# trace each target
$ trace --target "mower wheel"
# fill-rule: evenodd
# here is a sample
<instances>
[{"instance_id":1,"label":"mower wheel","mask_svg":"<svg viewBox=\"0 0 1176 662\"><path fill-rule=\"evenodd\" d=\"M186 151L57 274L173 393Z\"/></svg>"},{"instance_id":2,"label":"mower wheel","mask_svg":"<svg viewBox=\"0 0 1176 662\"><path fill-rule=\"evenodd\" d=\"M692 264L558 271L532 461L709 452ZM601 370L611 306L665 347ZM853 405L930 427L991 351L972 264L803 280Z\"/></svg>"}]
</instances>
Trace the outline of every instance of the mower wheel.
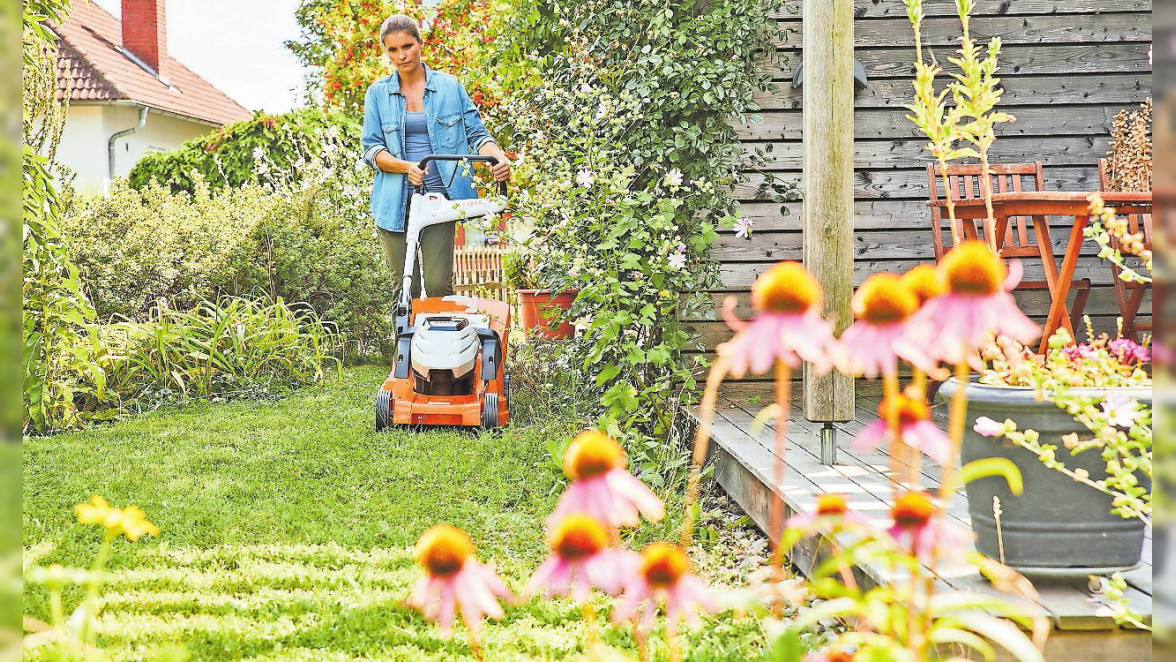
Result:
<instances>
[{"instance_id":1,"label":"mower wheel","mask_svg":"<svg viewBox=\"0 0 1176 662\"><path fill-rule=\"evenodd\" d=\"M482 410L481 419L483 428L490 429L499 427L499 395L496 393L485 393L482 399Z\"/></svg>"},{"instance_id":2,"label":"mower wheel","mask_svg":"<svg viewBox=\"0 0 1176 662\"><path fill-rule=\"evenodd\" d=\"M391 392L381 388L376 395L375 427L377 431L381 431L389 427L391 412Z\"/></svg>"}]
</instances>

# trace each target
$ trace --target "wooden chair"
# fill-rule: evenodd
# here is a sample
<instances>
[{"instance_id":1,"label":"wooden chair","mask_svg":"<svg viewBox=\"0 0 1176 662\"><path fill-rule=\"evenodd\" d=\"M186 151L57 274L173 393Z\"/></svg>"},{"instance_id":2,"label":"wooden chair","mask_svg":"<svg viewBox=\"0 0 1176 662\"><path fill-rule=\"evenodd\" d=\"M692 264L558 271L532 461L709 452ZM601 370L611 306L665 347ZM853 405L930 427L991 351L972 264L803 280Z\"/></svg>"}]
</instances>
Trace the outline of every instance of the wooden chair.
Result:
<instances>
[{"instance_id":1,"label":"wooden chair","mask_svg":"<svg viewBox=\"0 0 1176 662\"><path fill-rule=\"evenodd\" d=\"M1016 289L1050 289L1058 276L1058 269L1053 250L1048 219L1043 216L1008 217L1003 240L998 242L1000 257L1039 260L1044 270L1045 280L1023 280ZM941 202L949 193L942 190L943 182L935 163L927 167L933 228L933 242L936 260L940 260L952 246L952 238L983 239L982 221L956 220L957 227L951 227L951 220ZM1032 163L989 165L993 193L1002 193L1044 190L1043 164L1039 161ZM949 165L947 169L949 191L953 200L982 198L980 183L983 170L979 164ZM1075 279L1070 288L1077 291L1070 311L1070 325L1075 330L1081 328L1082 315L1090 293L1091 283L1090 279Z\"/></svg>"},{"instance_id":2,"label":"wooden chair","mask_svg":"<svg viewBox=\"0 0 1176 662\"><path fill-rule=\"evenodd\" d=\"M1152 326L1150 322L1137 321L1138 314L1147 290L1147 283L1128 283L1121 279L1122 270L1118 265L1111 263L1112 280L1119 309L1123 322L1122 333L1124 337L1135 339L1137 331L1152 332ZM1126 216L1128 223L1128 231L1134 234L1142 232L1144 239L1144 249L1152 250L1152 214L1130 214ZM1108 159L1102 157L1099 161L1099 190L1114 190ZM1120 245L1116 237L1111 237L1111 246L1118 250Z\"/></svg>"}]
</instances>

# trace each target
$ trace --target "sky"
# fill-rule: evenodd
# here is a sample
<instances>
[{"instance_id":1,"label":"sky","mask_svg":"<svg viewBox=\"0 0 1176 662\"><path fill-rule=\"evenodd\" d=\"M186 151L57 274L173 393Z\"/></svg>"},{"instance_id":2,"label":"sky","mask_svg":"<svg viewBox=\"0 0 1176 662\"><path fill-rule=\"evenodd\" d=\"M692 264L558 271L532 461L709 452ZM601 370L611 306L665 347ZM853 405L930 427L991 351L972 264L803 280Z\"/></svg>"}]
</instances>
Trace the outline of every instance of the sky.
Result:
<instances>
[{"instance_id":1,"label":"sky","mask_svg":"<svg viewBox=\"0 0 1176 662\"><path fill-rule=\"evenodd\" d=\"M304 105L303 84L304 68L282 43L300 36L294 15L299 0L166 0L167 50L176 59L248 109L279 113ZM90 0L117 17L121 15L120 0Z\"/></svg>"}]
</instances>

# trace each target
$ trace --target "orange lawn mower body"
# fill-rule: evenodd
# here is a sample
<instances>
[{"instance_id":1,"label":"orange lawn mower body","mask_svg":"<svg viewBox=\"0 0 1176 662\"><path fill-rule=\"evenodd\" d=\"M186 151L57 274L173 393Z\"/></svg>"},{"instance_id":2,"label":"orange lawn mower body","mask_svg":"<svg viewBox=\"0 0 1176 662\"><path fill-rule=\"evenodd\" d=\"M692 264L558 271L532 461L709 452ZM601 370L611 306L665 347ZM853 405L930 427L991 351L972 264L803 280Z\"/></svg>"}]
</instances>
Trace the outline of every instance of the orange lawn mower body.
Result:
<instances>
[{"instance_id":1,"label":"orange lawn mower body","mask_svg":"<svg viewBox=\"0 0 1176 662\"><path fill-rule=\"evenodd\" d=\"M410 298L411 279L415 269L421 229L431 225L495 213L505 208L505 185L500 185L497 198L450 201L441 194L416 190L410 199L407 215L405 276L396 312L396 353L391 371L377 392L375 419L377 431L393 425L424 425L500 427L509 424L509 381L504 369L510 323L510 305L496 300L461 296L431 297ZM447 160L497 163L493 157L445 155L432 155L419 162L422 170L432 160Z\"/></svg>"}]
</instances>

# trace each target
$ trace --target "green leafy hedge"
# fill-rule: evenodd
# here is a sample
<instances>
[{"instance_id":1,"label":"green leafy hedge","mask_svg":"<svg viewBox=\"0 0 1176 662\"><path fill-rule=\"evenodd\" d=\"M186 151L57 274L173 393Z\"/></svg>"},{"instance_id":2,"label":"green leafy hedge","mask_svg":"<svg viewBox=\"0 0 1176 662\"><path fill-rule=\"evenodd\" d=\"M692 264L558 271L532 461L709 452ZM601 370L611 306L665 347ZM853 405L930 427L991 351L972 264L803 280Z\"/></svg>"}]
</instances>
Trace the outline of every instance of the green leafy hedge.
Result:
<instances>
[{"instance_id":1,"label":"green leafy hedge","mask_svg":"<svg viewBox=\"0 0 1176 662\"><path fill-rule=\"evenodd\" d=\"M279 171L292 172L296 163L320 156L323 143L317 138L328 131L352 137L357 144L360 130L359 119L346 114L326 112L316 108L307 108L276 116L259 114L250 119L225 126L207 135L186 142L177 150L146 155L130 172L129 181L134 188L144 188L154 179L175 191L195 192L197 182L192 173L198 173L212 188L240 186L256 178L259 164L265 162L268 168Z\"/></svg>"},{"instance_id":2,"label":"green leafy hedge","mask_svg":"<svg viewBox=\"0 0 1176 662\"><path fill-rule=\"evenodd\" d=\"M315 143L319 156L302 158L285 171L261 154L251 180L239 185L216 189L197 172L192 179L192 191L173 191L156 181L138 189L117 181L108 195L71 199L64 221L71 256L78 265L85 287L101 318L143 319L160 298L170 307L185 309L225 295L309 304L323 319L336 325L346 342L346 353L351 357L390 352L391 283L368 212L371 171L356 167L356 149L347 136L329 127L297 138L298 143ZM295 151L310 151L296 144Z\"/></svg>"}]
</instances>

